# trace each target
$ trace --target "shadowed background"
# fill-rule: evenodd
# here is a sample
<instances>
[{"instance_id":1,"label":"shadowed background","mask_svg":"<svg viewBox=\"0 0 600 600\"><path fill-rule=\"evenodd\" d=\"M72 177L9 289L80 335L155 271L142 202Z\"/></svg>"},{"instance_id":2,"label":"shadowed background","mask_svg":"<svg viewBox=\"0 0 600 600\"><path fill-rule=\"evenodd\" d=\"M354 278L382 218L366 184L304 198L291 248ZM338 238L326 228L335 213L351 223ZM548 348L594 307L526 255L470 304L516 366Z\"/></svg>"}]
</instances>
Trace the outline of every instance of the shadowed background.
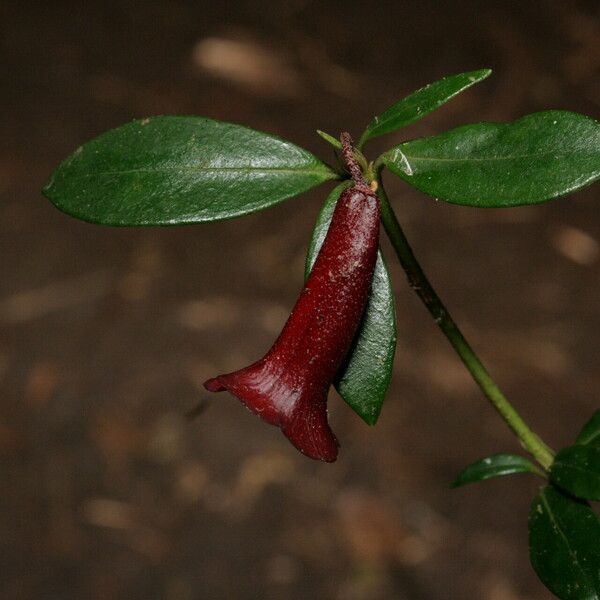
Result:
<instances>
[{"instance_id":1,"label":"shadowed background","mask_svg":"<svg viewBox=\"0 0 600 600\"><path fill-rule=\"evenodd\" d=\"M241 123L282 136L331 161L332 152L313 130L360 132L371 117L414 89L445 75L489 66L494 75L405 132L376 140L367 149L371 157L400 140L482 120L511 120L527 112L561 107L600 117L600 10L597 1L449 2L414 0L380 5L356 2L191 2L6 2L0 4L0 59L3 71L0 105L0 584L3 599L186 600L231 598L371 600L549 600L527 562L527 507L539 483L524 475L450 492L448 485L460 468L487 453L519 450L515 441L487 404L407 285L384 241L396 291L399 338L394 379L378 426L369 429L332 393L329 419L343 446L337 464L320 464L301 457L276 429L265 425L228 395L215 396L194 421L184 415L209 396L200 386L207 377L243 366L267 351L301 288L305 246L328 185L261 213L230 222L177 228L111 229L78 222L56 211L39 191L56 165L82 142L133 118L157 114L196 114ZM387 175L389 193L424 268L507 395L552 447L568 443L600 401L599 186L544 205L510 210L478 210L437 203Z\"/></svg>"}]
</instances>

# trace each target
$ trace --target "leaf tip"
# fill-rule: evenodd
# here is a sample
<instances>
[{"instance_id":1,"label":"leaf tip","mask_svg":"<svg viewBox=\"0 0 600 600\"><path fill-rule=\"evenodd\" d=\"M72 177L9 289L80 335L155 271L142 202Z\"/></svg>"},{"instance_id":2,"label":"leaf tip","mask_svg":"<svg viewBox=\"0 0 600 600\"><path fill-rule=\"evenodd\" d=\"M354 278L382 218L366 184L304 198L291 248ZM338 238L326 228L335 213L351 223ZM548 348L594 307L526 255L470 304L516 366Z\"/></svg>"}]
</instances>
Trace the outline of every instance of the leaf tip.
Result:
<instances>
[{"instance_id":1,"label":"leaf tip","mask_svg":"<svg viewBox=\"0 0 600 600\"><path fill-rule=\"evenodd\" d=\"M379 417L379 413L375 413L377 414L362 414L361 416L363 420L368 426L373 427L375 426L377 422Z\"/></svg>"},{"instance_id":2,"label":"leaf tip","mask_svg":"<svg viewBox=\"0 0 600 600\"><path fill-rule=\"evenodd\" d=\"M479 82L489 77L492 73L492 69L488 68L483 68L481 69L475 70L467 74L469 78L469 80L473 83Z\"/></svg>"},{"instance_id":3,"label":"leaf tip","mask_svg":"<svg viewBox=\"0 0 600 600\"><path fill-rule=\"evenodd\" d=\"M41 189L41 194L54 203L54 196L53 191L55 187L55 181L56 171L53 171Z\"/></svg>"},{"instance_id":4,"label":"leaf tip","mask_svg":"<svg viewBox=\"0 0 600 600\"><path fill-rule=\"evenodd\" d=\"M333 136L321 130L317 129L316 132L319 136L334 147L338 149L342 148L341 142L338 140Z\"/></svg>"}]
</instances>

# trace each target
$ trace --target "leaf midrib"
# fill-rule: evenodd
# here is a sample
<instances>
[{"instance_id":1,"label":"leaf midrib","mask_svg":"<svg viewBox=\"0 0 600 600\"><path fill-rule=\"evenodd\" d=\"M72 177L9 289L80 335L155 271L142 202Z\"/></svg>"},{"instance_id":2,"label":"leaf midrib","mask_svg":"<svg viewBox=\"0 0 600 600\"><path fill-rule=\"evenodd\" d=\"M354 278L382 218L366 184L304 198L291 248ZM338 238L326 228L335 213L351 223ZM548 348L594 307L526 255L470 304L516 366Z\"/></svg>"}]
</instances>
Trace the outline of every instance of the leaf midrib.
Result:
<instances>
[{"instance_id":1,"label":"leaf midrib","mask_svg":"<svg viewBox=\"0 0 600 600\"><path fill-rule=\"evenodd\" d=\"M600 152L592 153L577 152L567 153L561 153L551 152L506 156L484 157L462 157L458 158L421 156L402 152L403 156L408 160L413 160L427 162L480 162L505 161L553 156L557 158L571 157L575 155L580 156L586 156L593 157L597 155L600 157Z\"/></svg>"},{"instance_id":2,"label":"leaf midrib","mask_svg":"<svg viewBox=\"0 0 600 600\"><path fill-rule=\"evenodd\" d=\"M295 169L289 168L267 167L202 167L184 167L162 168L149 169L148 168L119 170L111 171L92 171L79 174L78 176L86 178L113 175L122 175L138 173L147 173L145 174L160 173L189 172L189 173L212 172L236 172L240 173L263 172L291 173L295 174L300 173L304 174L321 175L326 174L333 178L336 174L326 168L316 169L304 169L300 167Z\"/></svg>"}]
</instances>

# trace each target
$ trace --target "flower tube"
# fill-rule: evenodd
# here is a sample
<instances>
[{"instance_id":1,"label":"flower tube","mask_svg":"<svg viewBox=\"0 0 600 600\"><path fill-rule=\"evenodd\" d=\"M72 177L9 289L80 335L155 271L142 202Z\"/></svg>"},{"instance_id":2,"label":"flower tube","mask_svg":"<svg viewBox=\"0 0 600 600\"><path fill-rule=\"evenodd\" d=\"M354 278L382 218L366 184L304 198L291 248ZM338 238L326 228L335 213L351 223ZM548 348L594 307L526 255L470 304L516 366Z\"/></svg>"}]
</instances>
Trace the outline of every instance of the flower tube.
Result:
<instances>
[{"instance_id":1,"label":"flower tube","mask_svg":"<svg viewBox=\"0 0 600 600\"><path fill-rule=\"evenodd\" d=\"M205 382L204 387L211 392L229 391L266 422L277 425L296 448L310 458L333 462L337 457L339 444L327 421L327 396L330 385L348 352L364 311L369 294L378 248L380 211L378 198L367 185L361 182L343 192L338 200L328 232L304 287L281 333L268 353L258 361L236 372L220 375Z\"/></svg>"}]
</instances>

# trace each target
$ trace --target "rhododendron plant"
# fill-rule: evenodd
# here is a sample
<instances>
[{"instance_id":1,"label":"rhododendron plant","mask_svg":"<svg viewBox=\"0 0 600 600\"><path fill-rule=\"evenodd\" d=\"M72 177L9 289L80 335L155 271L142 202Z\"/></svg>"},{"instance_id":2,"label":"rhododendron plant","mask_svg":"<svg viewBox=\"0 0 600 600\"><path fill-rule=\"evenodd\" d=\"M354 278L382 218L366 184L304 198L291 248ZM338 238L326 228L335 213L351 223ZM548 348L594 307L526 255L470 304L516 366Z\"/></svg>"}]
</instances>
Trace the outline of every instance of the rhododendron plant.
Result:
<instances>
[{"instance_id":1,"label":"rhododendron plant","mask_svg":"<svg viewBox=\"0 0 600 600\"><path fill-rule=\"evenodd\" d=\"M339 447L327 421L326 395L332 383L349 406L370 425L376 424L391 377L397 331L390 277L378 248L380 220L414 289L486 397L537 464L522 455L501 453L483 458L463 470L453 483L455 487L501 475L527 472L543 479L543 485L533 500L529 519L530 561L543 583L562 600L600 600L600 519L587 501L600 500L600 409L587 422L573 444L555 453L525 422L503 394L461 332L415 258L386 193L381 175L386 168L410 185L440 200L469 206L498 208L540 203L574 191L600 178L600 125L596 120L573 112L553 110L531 114L510 123L480 123L462 126L438 135L399 143L371 161L363 151L366 142L415 122L491 74L485 69L448 77L412 93L371 120L354 147L348 133L338 139L323 132L318 133L338 150L342 161L334 169L288 141L241 126L199 117L150 117L124 125L84 144L60 165L43 191L58 208L80 219L106 225L139 226L196 223L243 216L298 195L328 180L342 180L328 197L317 221L308 251L305 287L280 335L263 358L241 370L209 379L204 386L211 391L229 391L268 423L276 424L298 449L311 458L334 461Z\"/></svg>"}]
</instances>

